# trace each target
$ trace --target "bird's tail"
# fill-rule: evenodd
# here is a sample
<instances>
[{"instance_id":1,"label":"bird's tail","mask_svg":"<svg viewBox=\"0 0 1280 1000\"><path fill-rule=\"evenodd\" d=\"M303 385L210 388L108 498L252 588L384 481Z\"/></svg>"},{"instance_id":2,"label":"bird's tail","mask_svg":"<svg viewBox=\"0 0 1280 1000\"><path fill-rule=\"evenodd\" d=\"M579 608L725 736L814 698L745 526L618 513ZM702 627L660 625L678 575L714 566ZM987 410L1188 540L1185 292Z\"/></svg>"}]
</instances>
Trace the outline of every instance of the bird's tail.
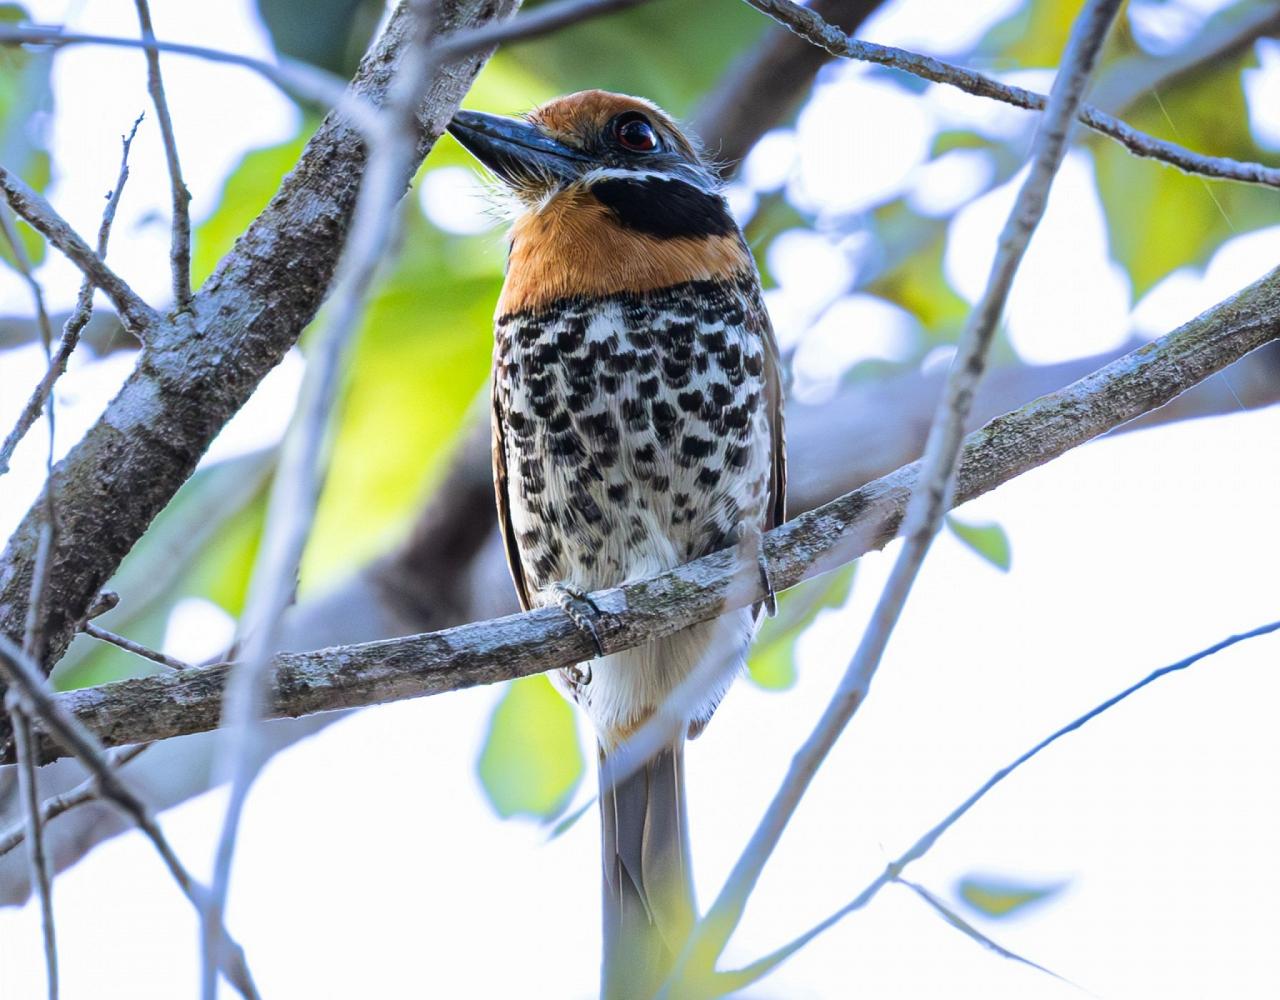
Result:
<instances>
[{"instance_id":1,"label":"bird's tail","mask_svg":"<svg viewBox=\"0 0 1280 1000\"><path fill-rule=\"evenodd\" d=\"M602 1000L650 1000L666 978L689 935L695 916L683 779L683 741L661 751L631 775L611 784L606 768L601 768L600 806L602 815L603 927Z\"/></svg>"}]
</instances>

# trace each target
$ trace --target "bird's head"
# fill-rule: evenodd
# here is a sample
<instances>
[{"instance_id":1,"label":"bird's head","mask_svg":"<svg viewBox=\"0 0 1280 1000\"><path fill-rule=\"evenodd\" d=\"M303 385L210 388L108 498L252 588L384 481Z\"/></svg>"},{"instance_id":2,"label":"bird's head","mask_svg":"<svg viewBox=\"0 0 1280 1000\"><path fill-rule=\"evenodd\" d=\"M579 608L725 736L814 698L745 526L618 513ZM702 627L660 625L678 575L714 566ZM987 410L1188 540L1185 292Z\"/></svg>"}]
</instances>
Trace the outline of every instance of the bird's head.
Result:
<instances>
[{"instance_id":1,"label":"bird's head","mask_svg":"<svg viewBox=\"0 0 1280 1000\"><path fill-rule=\"evenodd\" d=\"M663 110L643 99L593 89L558 98L519 118L460 110L447 128L453 136L509 187L525 206L536 209L570 188L590 189L614 180L653 181L656 194L662 192L662 183L680 183L711 194L718 188L714 173L704 164L695 147Z\"/></svg>"},{"instance_id":2,"label":"bird's head","mask_svg":"<svg viewBox=\"0 0 1280 1000\"><path fill-rule=\"evenodd\" d=\"M517 119L471 111L458 111L447 130L513 192L520 208L511 235L511 257L500 312L535 307L558 297L638 292L691 280L728 277L754 266L720 190L715 173L667 114L645 99L593 90L558 98Z\"/></svg>"}]
</instances>

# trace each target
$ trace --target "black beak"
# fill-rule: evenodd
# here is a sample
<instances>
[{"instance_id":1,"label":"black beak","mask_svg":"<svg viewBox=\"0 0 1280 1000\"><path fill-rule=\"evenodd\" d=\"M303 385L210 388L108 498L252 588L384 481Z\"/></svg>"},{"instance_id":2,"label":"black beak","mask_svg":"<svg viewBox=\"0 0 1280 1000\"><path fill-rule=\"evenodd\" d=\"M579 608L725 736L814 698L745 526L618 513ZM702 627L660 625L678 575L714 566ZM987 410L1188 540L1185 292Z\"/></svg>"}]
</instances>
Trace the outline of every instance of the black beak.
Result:
<instances>
[{"instance_id":1,"label":"black beak","mask_svg":"<svg viewBox=\"0 0 1280 1000\"><path fill-rule=\"evenodd\" d=\"M508 183L518 186L555 180L570 181L581 175L591 161L587 156L558 141L548 137L536 126L523 120L471 111L458 111L446 129L483 164Z\"/></svg>"}]
</instances>

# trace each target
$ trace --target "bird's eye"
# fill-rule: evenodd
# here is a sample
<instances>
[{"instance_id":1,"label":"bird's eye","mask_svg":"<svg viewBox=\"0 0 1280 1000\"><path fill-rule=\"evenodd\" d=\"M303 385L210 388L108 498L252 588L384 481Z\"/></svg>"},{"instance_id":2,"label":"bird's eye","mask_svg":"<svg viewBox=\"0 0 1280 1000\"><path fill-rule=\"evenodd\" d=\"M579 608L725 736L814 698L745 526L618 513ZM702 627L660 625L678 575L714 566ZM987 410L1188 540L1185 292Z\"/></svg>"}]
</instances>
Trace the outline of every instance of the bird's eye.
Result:
<instances>
[{"instance_id":1,"label":"bird's eye","mask_svg":"<svg viewBox=\"0 0 1280 1000\"><path fill-rule=\"evenodd\" d=\"M639 112L629 112L617 117L612 124L614 137L624 149L634 152L651 152L659 148L660 142L656 131L649 121Z\"/></svg>"}]
</instances>

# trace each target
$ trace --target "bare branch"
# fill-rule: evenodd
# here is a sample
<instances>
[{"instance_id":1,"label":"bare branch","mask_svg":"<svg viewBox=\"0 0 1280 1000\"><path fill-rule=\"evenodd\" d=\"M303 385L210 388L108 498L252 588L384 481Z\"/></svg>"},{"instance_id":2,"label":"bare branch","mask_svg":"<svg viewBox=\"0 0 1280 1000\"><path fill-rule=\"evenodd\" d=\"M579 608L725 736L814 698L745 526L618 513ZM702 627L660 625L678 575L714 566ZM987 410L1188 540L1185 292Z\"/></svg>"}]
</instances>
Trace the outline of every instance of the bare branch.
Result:
<instances>
[{"instance_id":1,"label":"bare branch","mask_svg":"<svg viewBox=\"0 0 1280 1000\"><path fill-rule=\"evenodd\" d=\"M279 646L281 618L293 597L299 568L327 471L322 454L340 383L339 377L347 346L358 328L377 269L396 231L399 214L394 210L403 193L405 176L413 172L416 144L415 113L440 57L431 50L431 20L426 0L409 0L406 50L388 90L384 120L374 139L352 218L351 230L337 266L331 302L325 320L313 338L299 404L272 489L263 544L255 569L243 625L244 659L233 672L227 688L223 714L228 730L218 771L230 779L231 789L215 855L213 883L203 918L205 955L202 997L214 1000L216 985L216 952L240 819L249 789L260 765L258 725L271 680L271 655Z\"/></svg>"},{"instance_id":2,"label":"bare branch","mask_svg":"<svg viewBox=\"0 0 1280 1000\"><path fill-rule=\"evenodd\" d=\"M442 61L452 60L514 41L529 39L545 35L582 21L644 4L649 0L562 0L540 6L533 11L448 36L432 47L433 58Z\"/></svg>"},{"instance_id":3,"label":"bare branch","mask_svg":"<svg viewBox=\"0 0 1280 1000\"><path fill-rule=\"evenodd\" d=\"M1072 981L1049 969L1006 948L983 933L958 914L938 897L923 886L899 877L896 882L911 890L950 925L981 945L1001 957L1029 967L1071 986L1077 986Z\"/></svg>"},{"instance_id":4,"label":"bare branch","mask_svg":"<svg viewBox=\"0 0 1280 1000\"><path fill-rule=\"evenodd\" d=\"M159 651L155 650L87 621L83 627L84 633L95 639L118 647L133 654L174 670L191 669L191 665Z\"/></svg>"},{"instance_id":5,"label":"bare branch","mask_svg":"<svg viewBox=\"0 0 1280 1000\"><path fill-rule=\"evenodd\" d=\"M985 292L973 309L960 340L926 446L921 473L905 514L904 543L868 625L831 701L813 731L796 754L781 785L710 910L694 929L666 995L692 975L694 982L711 972L740 919L759 877L802 798L834 744L865 699L884 652L944 514L952 506L964 429L1014 277L1046 206L1051 185L1067 149L1067 139L1104 40L1121 0L1091 0L1075 23L1045 112L1033 143L1030 169L1003 229Z\"/></svg>"},{"instance_id":6,"label":"bare branch","mask_svg":"<svg viewBox=\"0 0 1280 1000\"><path fill-rule=\"evenodd\" d=\"M1168 335L1126 355L1070 385L993 420L967 437L954 502L963 503L1157 408L1262 345L1280 339L1280 273L1279 269ZM422 635L275 657L276 685L265 714L272 719L357 707L488 684L571 665L595 655L592 644L559 609L548 608ZM917 461L771 530L764 540L775 587L782 590L887 544L897 533L921 466ZM108 745L117 746L216 729L228 664L216 664L61 693L57 702L87 725ZM670 634L761 599L758 584L740 586L735 552L720 552L648 580L591 595L603 612L597 626L607 651L614 652ZM11 733L0 731L0 764L13 762ZM40 740L41 761L61 755L51 740Z\"/></svg>"},{"instance_id":7,"label":"bare branch","mask_svg":"<svg viewBox=\"0 0 1280 1000\"><path fill-rule=\"evenodd\" d=\"M160 317L116 274L100 258L51 206L48 202L17 176L0 165L0 186L11 208L76 265L86 277L112 301L126 328L142 339L161 322Z\"/></svg>"},{"instance_id":8,"label":"bare branch","mask_svg":"<svg viewBox=\"0 0 1280 1000\"><path fill-rule=\"evenodd\" d=\"M342 105L347 89L347 82L323 69L287 59L275 64L248 56L198 45L66 31L60 28L35 25L0 26L0 45L39 45L57 49L69 46L85 44L127 48L186 55L217 63L239 66L256 73L281 90L293 96L332 107Z\"/></svg>"},{"instance_id":9,"label":"bare branch","mask_svg":"<svg viewBox=\"0 0 1280 1000\"><path fill-rule=\"evenodd\" d=\"M99 791L96 780L90 777L72 789L46 799L40 807L40 817L42 824L46 825L53 819L79 806L98 799ZM0 857L10 852L27 838L26 822L16 824L8 831L0 834ZM118 769L138 756L152 744L142 743L109 753L108 761L111 766Z\"/></svg>"},{"instance_id":10,"label":"bare branch","mask_svg":"<svg viewBox=\"0 0 1280 1000\"><path fill-rule=\"evenodd\" d=\"M57 1000L59 989L56 930L52 904L52 880L44 842L42 817L30 720L15 698L7 697L8 713L14 729L18 763L19 786L25 817L25 838L27 842L32 883L36 887L41 909L41 923L45 960L48 1000Z\"/></svg>"},{"instance_id":11,"label":"bare branch","mask_svg":"<svg viewBox=\"0 0 1280 1000\"><path fill-rule=\"evenodd\" d=\"M1044 95L1002 83L977 72L910 51L849 38L809 9L788 0L745 0L749 4L835 56L888 66L927 80L955 87L973 95L993 99L1029 110L1044 111L1049 101ZM1280 188L1280 169L1221 157L1206 156L1138 131L1122 121L1090 105L1082 105L1078 112L1079 120L1089 127L1119 142L1136 155L1160 160L1189 173Z\"/></svg>"},{"instance_id":12,"label":"bare branch","mask_svg":"<svg viewBox=\"0 0 1280 1000\"><path fill-rule=\"evenodd\" d=\"M48 687L36 661L6 636L0 633L0 672L11 689L8 697L14 698L29 717L34 719L89 770L103 797L126 813L152 843L180 888L199 912L203 911L208 890L193 878L174 852L145 803L132 792L119 776L96 737L78 720L64 710ZM258 997L240 946L222 928L219 964L229 980L247 998Z\"/></svg>"},{"instance_id":13,"label":"bare branch","mask_svg":"<svg viewBox=\"0 0 1280 1000\"><path fill-rule=\"evenodd\" d=\"M156 112L162 136L172 193L171 253L172 284L177 312L186 312L190 310L192 292L190 280L191 236L189 209L191 195L183 179L174 131L160 68L159 53L156 48L148 46L144 49L148 68L148 87ZM145 44L155 40L148 0L135 0L142 40Z\"/></svg>"},{"instance_id":14,"label":"bare branch","mask_svg":"<svg viewBox=\"0 0 1280 1000\"><path fill-rule=\"evenodd\" d=\"M1280 620L1226 638L1175 663L1158 669L1052 733L997 772L938 823L927 831L909 848L891 863L850 902L781 948L739 971L721 974L721 980L731 984L731 989L741 989L761 979L806 944L850 914L865 907L883 887L898 879L908 865L923 857L946 832L992 790L1023 765L1063 737L1077 730L1124 700L1167 675L1188 669L1197 663L1246 640L1280 632Z\"/></svg>"},{"instance_id":15,"label":"bare branch","mask_svg":"<svg viewBox=\"0 0 1280 1000\"><path fill-rule=\"evenodd\" d=\"M0 476L8 471L10 459L17 445L36 420L40 410L51 397L54 385L65 371L71 354L79 343L81 333L91 318L94 286L87 276L81 284L74 310L66 319L57 351L52 354L46 374L33 392L12 430L0 447ZM120 169L115 185L108 197L98 234L97 253L99 258L105 259L110 231L128 174L128 157L131 144L142 118L140 114L127 135L122 137L122 153ZM40 309L42 326L49 323L47 315Z\"/></svg>"}]
</instances>

